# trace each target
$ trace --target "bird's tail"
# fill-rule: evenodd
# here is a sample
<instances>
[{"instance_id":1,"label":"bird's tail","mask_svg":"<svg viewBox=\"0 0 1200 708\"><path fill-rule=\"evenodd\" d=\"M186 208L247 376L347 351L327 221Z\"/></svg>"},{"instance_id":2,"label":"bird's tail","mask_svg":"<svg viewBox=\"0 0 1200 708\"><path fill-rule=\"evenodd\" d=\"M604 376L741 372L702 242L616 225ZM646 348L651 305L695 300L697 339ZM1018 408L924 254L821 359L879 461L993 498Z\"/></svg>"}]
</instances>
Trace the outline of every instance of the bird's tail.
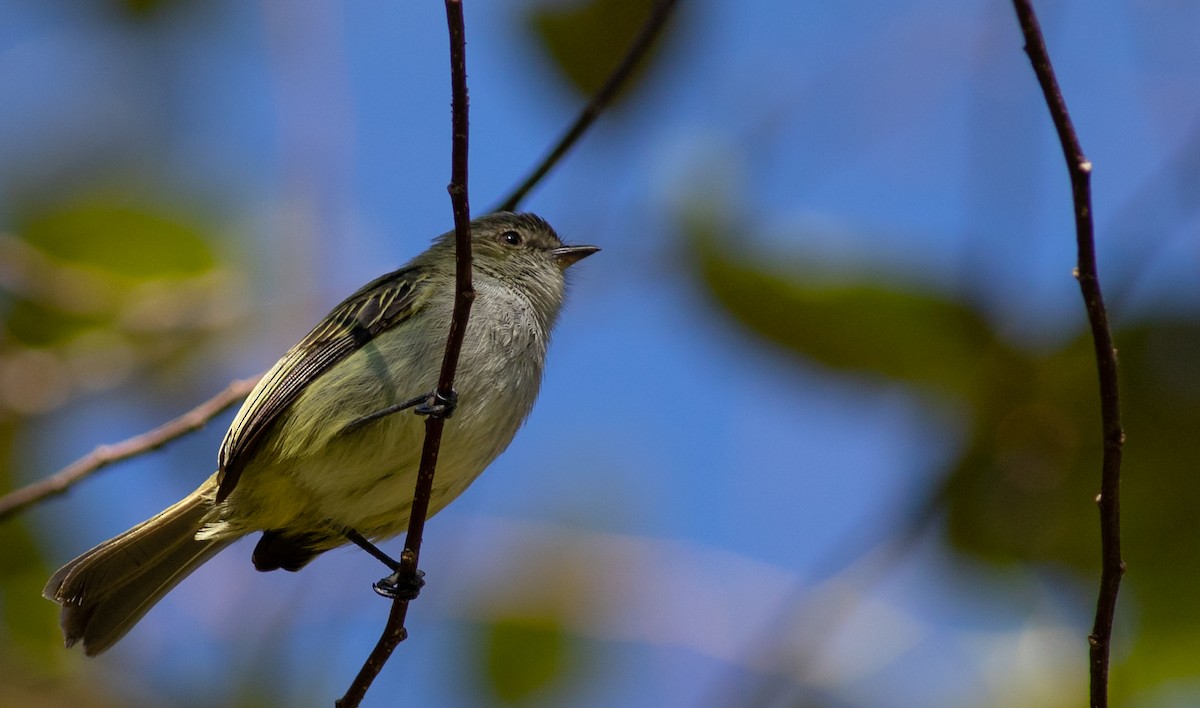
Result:
<instances>
[{"instance_id":1,"label":"bird's tail","mask_svg":"<svg viewBox=\"0 0 1200 708\"><path fill-rule=\"evenodd\" d=\"M66 564L52 576L43 592L45 597L62 605L60 622L68 648L81 639L87 656L93 656L105 651L125 635L142 616L169 591L194 570L232 542L230 538L198 541L195 537L213 503L217 487L215 474L189 496L154 517L99 545Z\"/></svg>"}]
</instances>

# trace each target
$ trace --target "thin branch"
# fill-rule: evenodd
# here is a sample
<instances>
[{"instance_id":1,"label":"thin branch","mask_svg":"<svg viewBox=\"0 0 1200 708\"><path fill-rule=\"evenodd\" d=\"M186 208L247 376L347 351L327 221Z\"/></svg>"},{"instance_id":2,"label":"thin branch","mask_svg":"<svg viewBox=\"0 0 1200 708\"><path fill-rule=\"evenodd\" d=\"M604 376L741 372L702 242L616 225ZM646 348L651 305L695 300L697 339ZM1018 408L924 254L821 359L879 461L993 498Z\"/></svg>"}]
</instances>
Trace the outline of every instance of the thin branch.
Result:
<instances>
[{"instance_id":1,"label":"thin branch","mask_svg":"<svg viewBox=\"0 0 1200 708\"><path fill-rule=\"evenodd\" d=\"M472 260L468 190L468 100L466 79L465 30L461 0L445 0L449 36L452 94L452 177L448 189L453 209L456 240L456 286L454 306L437 391L438 397L445 401L453 396L453 385L466 328L475 294L472 283ZM426 417L425 439L398 579L401 587L417 586L419 553L431 495L445 419L437 414ZM393 602L385 628L375 647L343 697L335 703L340 708L353 708L359 705L374 679L380 672L397 645L407 637L405 623L409 599L397 598Z\"/></svg>"},{"instance_id":2,"label":"thin branch","mask_svg":"<svg viewBox=\"0 0 1200 708\"><path fill-rule=\"evenodd\" d=\"M1121 557L1119 498L1122 451L1125 437L1121 421L1116 356L1099 280L1096 262L1090 180L1092 164L1084 155L1055 76L1042 34L1030 0L1012 0L1025 40L1025 47L1042 90L1060 141L1070 176L1076 224L1077 256L1076 278L1079 282L1092 333L1099 380L1103 442L1101 492L1097 499L1100 517L1102 568L1094 625L1090 637L1090 706L1101 708L1108 706L1108 679L1111 638L1119 586L1125 567Z\"/></svg>"},{"instance_id":3,"label":"thin branch","mask_svg":"<svg viewBox=\"0 0 1200 708\"><path fill-rule=\"evenodd\" d=\"M490 211L514 211L532 188L536 186L572 147L604 110L627 81L660 33L676 4L676 0L659 0L619 64L553 148L522 182L497 206Z\"/></svg>"},{"instance_id":4,"label":"thin branch","mask_svg":"<svg viewBox=\"0 0 1200 708\"><path fill-rule=\"evenodd\" d=\"M881 584L912 551L935 524L944 500L940 491L932 490L895 520L884 520L878 533L862 539L857 529L830 544L826 553L810 566L803 582L797 582L771 621L763 624L763 631L747 643L743 654L749 667L780 667L777 677L758 675L747 680L745 672L730 667L720 684L708 690L706 704L716 706L757 706L798 704L794 692L815 690L816 685L798 686L795 680L780 677L816 676L820 660L832 652L831 645L839 630L843 629L862 606L870 591ZM848 594L838 591L838 601L832 603L821 597L821 589L846 584L858 591ZM811 617L814 624L801 636L779 631L785 627L796 627L797 618ZM754 688L751 692L744 689L747 682Z\"/></svg>"},{"instance_id":5,"label":"thin branch","mask_svg":"<svg viewBox=\"0 0 1200 708\"><path fill-rule=\"evenodd\" d=\"M220 393L184 414L152 430L114 444L99 446L90 453L47 478L15 490L0 498L0 522L52 496L63 494L76 484L100 469L114 463L155 450L180 437L201 428L213 418L245 397L261 376L235 381Z\"/></svg>"}]
</instances>

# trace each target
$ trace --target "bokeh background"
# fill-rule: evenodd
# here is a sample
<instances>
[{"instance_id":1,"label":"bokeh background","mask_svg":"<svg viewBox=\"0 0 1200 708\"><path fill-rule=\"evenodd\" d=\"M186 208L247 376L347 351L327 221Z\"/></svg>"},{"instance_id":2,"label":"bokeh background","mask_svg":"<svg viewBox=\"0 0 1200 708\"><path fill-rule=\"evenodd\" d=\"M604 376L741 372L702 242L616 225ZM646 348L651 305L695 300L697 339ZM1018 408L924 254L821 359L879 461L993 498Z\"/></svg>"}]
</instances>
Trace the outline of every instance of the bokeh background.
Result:
<instances>
[{"instance_id":1,"label":"bokeh background","mask_svg":"<svg viewBox=\"0 0 1200 708\"><path fill-rule=\"evenodd\" d=\"M997 0L812 3L688 1L680 9L633 86L524 206L547 217L567 240L605 249L578 267L537 408L514 444L460 500L429 524L422 562L430 583L410 614L410 634L368 695L366 705L1073 706L1086 703L1087 643L1098 573L1099 428L1094 367L1077 288L1068 178L1009 3ZM46 476L96 447L147 430L270 363L348 291L409 259L449 225L449 87L443 3L144 0L7 0L0 10L0 486L12 488ZM1100 262L1119 349L1128 436L1123 503L1127 574L1118 609L1112 692L1123 706L1200 704L1200 557L1195 510L1200 504L1200 287L1197 236L1200 184L1200 5L1182 0L1051 0L1036 3L1084 148L1093 162ZM210 474L230 412L167 449L109 469L0 528L0 704L28 706L327 705L344 691L377 637L388 607L369 590L382 568L359 551L332 551L299 574L255 574L241 542L183 583L116 648L95 661L62 649L55 609L39 592L52 568L175 501ZM620 54L648 10L649 0L467 2L472 206L486 212L538 158Z\"/></svg>"}]
</instances>

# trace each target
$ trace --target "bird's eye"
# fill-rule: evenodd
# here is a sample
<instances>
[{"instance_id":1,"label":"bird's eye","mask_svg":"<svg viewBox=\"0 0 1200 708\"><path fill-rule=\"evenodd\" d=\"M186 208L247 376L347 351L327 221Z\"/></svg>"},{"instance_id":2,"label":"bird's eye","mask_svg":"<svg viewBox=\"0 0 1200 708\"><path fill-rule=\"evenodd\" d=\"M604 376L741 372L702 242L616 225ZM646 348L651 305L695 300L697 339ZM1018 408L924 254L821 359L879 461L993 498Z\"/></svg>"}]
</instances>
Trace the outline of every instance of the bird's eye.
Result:
<instances>
[{"instance_id":1,"label":"bird's eye","mask_svg":"<svg viewBox=\"0 0 1200 708\"><path fill-rule=\"evenodd\" d=\"M501 236L501 240L505 243L512 246L517 246L521 245L523 238L519 232L510 230L511 231L505 231Z\"/></svg>"}]
</instances>

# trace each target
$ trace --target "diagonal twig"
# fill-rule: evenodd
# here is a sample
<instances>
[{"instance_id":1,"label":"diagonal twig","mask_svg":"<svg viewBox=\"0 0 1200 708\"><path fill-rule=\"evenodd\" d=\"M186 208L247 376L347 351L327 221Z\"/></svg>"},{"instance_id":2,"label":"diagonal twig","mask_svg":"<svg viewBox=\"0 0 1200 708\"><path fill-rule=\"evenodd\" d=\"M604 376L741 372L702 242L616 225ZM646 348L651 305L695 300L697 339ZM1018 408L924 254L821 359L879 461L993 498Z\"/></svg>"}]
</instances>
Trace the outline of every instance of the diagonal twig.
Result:
<instances>
[{"instance_id":1,"label":"diagonal twig","mask_svg":"<svg viewBox=\"0 0 1200 708\"><path fill-rule=\"evenodd\" d=\"M436 394L444 400L452 396L454 378L475 292L472 285L472 259L470 233L470 216L467 186L468 159L468 103L465 61L465 29L461 0L445 0L450 46L452 97L452 177L448 188L454 215L456 243L456 288L453 312ZM425 438L399 575L400 586L412 586L418 583L417 567L424 526L428 510L444 424L443 416L431 415L426 418ZM383 633L344 696L335 703L340 708L352 708L358 705L398 644L406 638L405 622L409 600L398 596L393 602Z\"/></svg>"},{"instance_id":2,"label":"diagonal twig","mask_svg":"<svg viewBox=\"0 0 1200 708\"><path fill-rule=\"evenodd\" d=\"M213 418L245 397L262 375L230 383L226 389L184 414L152 430L113 444L99 446L90 453L47 478L15 490L0 498L0 522L50 497L64 493L77 483L104 467L160 448L177 438L201 428Z\"/></svg>"},{"instance_id":3,"label":"diagonal twig","mask_svg":"<svg viewBox=\"0 0 1200 708\"><path fill-rule=\"evenodd\" d=\"M631 44L623 58L606 81L583 109L573 123L543 159L517 187L491 211L514 211L527 195L561 159L587 130L609 104L628 79L660 33L678 0L658 0L650 15Z\"/></svg>"},{"instance_id":4,"label":"diagonal twig","mask_svg":"<svg viewBox=\"0 0 1200 708\"><path fill-rule=\"evenodd\" d=\"M1098 276L1095 250L1090 181L1092 164L1084 154L1056 79L1036 15L1029 0L1012 0L1025 40L1025 47L1042 90L1061 144L1070 177L1076 225L1077 257L1076 277L1080 286L1091 329L1098 371L1102 424L1103 446L1101 492L1097 498L1100 516L1102 568L1094 625L1090 636L1090 703L1093 708L1105 708L1108 704L1108 683L1110 648L1117 597L1125 566L1121 556L1119 501L1121 461L1125 437L1121 421L1116 354Z\"/></svg>"}]
</instances>

